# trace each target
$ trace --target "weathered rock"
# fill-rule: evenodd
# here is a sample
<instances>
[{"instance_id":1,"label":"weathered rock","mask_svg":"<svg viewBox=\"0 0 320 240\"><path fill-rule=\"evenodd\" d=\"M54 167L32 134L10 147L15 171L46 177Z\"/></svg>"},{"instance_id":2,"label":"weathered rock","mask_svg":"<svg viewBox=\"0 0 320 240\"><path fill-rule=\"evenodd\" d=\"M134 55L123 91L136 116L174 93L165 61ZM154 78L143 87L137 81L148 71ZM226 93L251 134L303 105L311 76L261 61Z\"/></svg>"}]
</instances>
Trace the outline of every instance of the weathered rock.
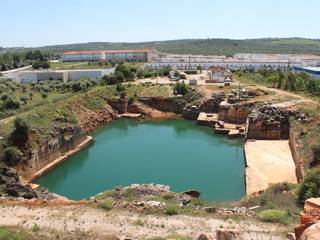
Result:
<instances>
[{"instance_id":1,"label":"weathered rock","mask_svg":"<svg viewBox=\"0 0 320 240\"><path fill-rule=\"evenodd\" d=\"M19 177L15 170L7 167L3 167L1 168L0 169L0 185L3 184L18 182L19 181Z\"/></svg>"},{"instance_id":2,"label":"weathered rock","mask_svg":"<svg viewBox=\"0 0 320 240\"><path fill-rule=\"evenodd\" d=\"M5 190L6 194L13 197L20 197L28 199L37 198L37 195L34 190L33 191L30 187L21 185L20 183L14 183L10 184L7 184Z\"/></svg>"},{"instance_id":3,"label":"weathered rock","mask_svg":"<svg viewBox=\"0 0 320 240\"><path fill-rule=\"evenodd\" d=\"M244 240L241 235L240 231L238 230L219 229L216 232L216 240Z\"/></svg>"},{"instance_id":4,"label":"weathered rock","mask_svg":"<svg viewBox=\"0 0 320 240\"><path fill-rule=\"evenodd\" d=\"M300 238L300 240L319 240L320 238L320 222L319 222L317 223L316 223L307 228L303 233Z\"/></svg>"},{"instance_id":5,"label":"weathered rock","mask_svg":"<svg viewBox=\"0 0 320 240\"><path fill-rule=\"evenodd\" d=\"M201 233L197 239L198 240L210 240L209 236L208 238L207 235L203 234L202 234Z\"/></svg>"},{"instance_id":6,"label":"weathered rock","mask_svg":"<svg viewBox=\"0 0 320 240\"><path fill-rule=\"evenodd\" d=\"M201 194L202 193L196 190L189 190L182 193L190 196L194 198L199 198Z\"/></svg>"},{"instance_id":7,"label":"weathered rock","mask_svg":"<svg viewBox=\"0 0 320 240\"><path fill-rule=\"evenodd\" d=\"M128 108L128 104L129 100L126 98L121 98L119 99L112 99L108 100L108 102L112 107L113 108L117 110L118 112L118 113L122 114L127 112Z\"/></svg>"}]
</instances>

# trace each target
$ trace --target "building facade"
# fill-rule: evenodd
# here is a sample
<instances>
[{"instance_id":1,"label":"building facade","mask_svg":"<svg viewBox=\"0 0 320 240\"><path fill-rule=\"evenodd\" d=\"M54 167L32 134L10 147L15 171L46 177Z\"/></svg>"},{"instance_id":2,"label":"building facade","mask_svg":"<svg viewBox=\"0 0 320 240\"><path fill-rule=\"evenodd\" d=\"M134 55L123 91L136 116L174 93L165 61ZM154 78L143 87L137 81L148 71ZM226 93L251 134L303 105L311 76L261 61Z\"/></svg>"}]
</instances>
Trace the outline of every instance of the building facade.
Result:
<instances>
[{"instance_id":1,"label":"building facade","mask_svg":"<svg viewBox=\"0 0 320 240\"><path fill-rule=\"evenodd\" d=\"M13 76L12 77L13 80L19 83L37 83L41 81L50 80L58 80L66 82L68 81L75 80L79 80L82 78L97 79L114 72L114 68L110 69L92 69L70 70L52 70L30 71L22 71L18 72Z\"/></svg>"},{"instance_id":2,"label":"building facade","mask_svg":"<svg viewBox=\"0 0 320 240\"><path fill-rule=\"evenodd\" d=\"M147 62L154 61L157 55L157 51L153 49L134 49L130 50L116 50L94 51L72 51L64 52L63 57L62 56L63 61L134 61Z\"/></svg>"},{"instance_id":3,"label":"building facade","mask_svg":"<svg viewBox=\"0 0 320 240\"><path fill-rule=\"evenodd\" d=\"M294 71L299 73L302 72L306 73L311 76L315 78L320 80L320 67L296 67L295 66Z\"/></svg>"}]
</instances>

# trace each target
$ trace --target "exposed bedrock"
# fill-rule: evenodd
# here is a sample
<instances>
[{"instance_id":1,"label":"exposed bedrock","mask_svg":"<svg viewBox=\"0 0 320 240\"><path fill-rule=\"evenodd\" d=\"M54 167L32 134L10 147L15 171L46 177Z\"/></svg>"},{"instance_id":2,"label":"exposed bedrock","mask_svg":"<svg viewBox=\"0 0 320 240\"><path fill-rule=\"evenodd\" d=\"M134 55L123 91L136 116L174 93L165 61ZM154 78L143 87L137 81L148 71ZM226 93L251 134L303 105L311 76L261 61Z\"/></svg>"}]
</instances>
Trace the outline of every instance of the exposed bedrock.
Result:
<instances>
[{"instance_id":1,"label":"exposed bedrock","mask_svg":"<svg viewBox=\"0 0 320 240\"><path fill-rule=\"evenodd\" d=\"M143 103L151 107L164 112L172 112L177 114L181 114L183 109L187 103L187 100L183 98L175 97L171 98L155 97L139 97L138 100Z\"/></svg>"},{"instance_id":2,"label":"exposed bedrock","mask_svg":"<svg viewBox=\"0 0 320 240\"><path fill-rule=\"evenodd\" d=\"M246 122L248 116L256 105L259 103L255 102L245 102L241 103L231 104L226 101L222 101L219 107L219 119L222 121L230 123L238 124L242 124Z\"/></svg>"},{"instance_id":3,"label":"exposed bedrock","mask_svg":"<svg viewBox=\"0 0 320 240\"><path fill-rule=\"evenodd\" d=\"M251 139L266 140L271 140L288 139L290 131L290 118L292 117L299 120L304 119L306 116L294 110L276 106L269 104L263 104L253 109L248 118L247 125L247 138Z\"/></svg>"},{"instance_id":4,"label":"exposed bedrock","mask_svg":"<svg viewBox=\"0 0 320 240\"><path fill-rule=\"evenodd\" d=\"M128 104L129 100L126 98L123 98L119 99L112 99L108 100L108 102L111 106L114 109L120 114L122 114L128 112Z\"/></svg>"},{"instance_id":5,"label":"exposed bedrock","mask_svg":"<svg viewBox=\"0 0 320 240\"><path fill-rule=\"evenodd\" d=\"M12 197L20 197L29 199L36 198L37 196L36 192L29 187L30 186L25 186L20 183L20 181L19 176L15 170L7 167L1 167L0 170L0 193L2 192L3 193L7 196Z\"/></svg>"},{"instance_id":6,"label":"exposed bedrock","mask_svg":"<svg viewBox=\"0 0 320 240\"><path fill-rule=\"evenodd\" d=\"M43 141L38 148L34 149L33 150L28 160L18 165L19 172L21 173L23 177L27 177L31 175L37 171L45 166L53 160L59 157L66 152L74 148L86 138L86 133L78 126L71 125L66 127L61 127L54 125L50 133L51 137Z\"/></svg>"}]
</instances>

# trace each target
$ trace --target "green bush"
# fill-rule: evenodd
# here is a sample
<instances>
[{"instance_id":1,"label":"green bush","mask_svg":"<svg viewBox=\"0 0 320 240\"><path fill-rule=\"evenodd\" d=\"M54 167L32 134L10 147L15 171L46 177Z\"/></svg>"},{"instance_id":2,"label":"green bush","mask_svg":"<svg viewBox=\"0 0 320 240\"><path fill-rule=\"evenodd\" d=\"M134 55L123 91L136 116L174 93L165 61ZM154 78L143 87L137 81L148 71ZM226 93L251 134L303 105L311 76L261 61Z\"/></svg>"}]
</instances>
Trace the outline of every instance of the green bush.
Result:
<instances>
[{"instance_id":1,"label":"green bush","mask_svg":"<svg viewBox=\"0 0 320 240\"><path fill-rule=\"evenodd\" d=\"M178 214L178 207L176 205L172 204L168 204L166 207L165 213L168 215L174 215Z\"/></svg>"},{"instance_id":2,"label":"green bush","mask_svg":"<svg viewBox=\"0 0 320 240\"><path fill-rule=\"evenodd\" d=\"M29 126L24 120L20 118L16 118L14 122L14 128L9 137L9 139L14 145L19 146L24 146L28 140L29 138L30 127Z\"/></svg>"},{"instance_id":3,"label":"green bush","mask_svg":"<svg viewBox=\"0 0 320 240\"><path fill-rule=\"evenodd\" d=\"M21 151L18 148L14 147L8 147L4 149L4 159L7 165L11 166L15 166L17 164L21 161L23 155Z\"/></svg>"},{"instance_id":4,"label":"green bush","mask_svg":"<svg viewBox=\"0 0 320 240\"><path fill-rule=\"evenodd\" d=\"M299 203L303 204L306 199L314 197L319 197L320 195L320 169L313 169L308 171L302 183L301 184L298 194L298 197Z\"/></svg>"},{"instance_id":5,"label":"green bush","mask_svg":"<svg viewBox=\"0 0 320 240\"><path fill-rule=\"evenodd\" d=\"M258 215L258 217L261 221L275 223L279 223L286 224L288 220L288 214L286 211L273 209L268 209L270 210L265 210L261 211Z\"/></svg>"},{"instance_id":6,"label":"green bush","mask_svg":"<svg viewBox=\"0 0 320 240\"><path fill-rule=\"evenodd\" d=\"M111 210L113 206L113 200L109 198L105 199L101 204L101 207L106 210Z\"/></svg>"},{"instance_id":7,"label":"green bush","mask_svg":"<svg viewBox=\"0 0 320 240\"><path fill-rule=\"evenodd\" d=\"M187 85L184 83L179 83L179 82L175 84L174 89L174 94L186 95L189 89Z\"/></svg>"}]
</instances>

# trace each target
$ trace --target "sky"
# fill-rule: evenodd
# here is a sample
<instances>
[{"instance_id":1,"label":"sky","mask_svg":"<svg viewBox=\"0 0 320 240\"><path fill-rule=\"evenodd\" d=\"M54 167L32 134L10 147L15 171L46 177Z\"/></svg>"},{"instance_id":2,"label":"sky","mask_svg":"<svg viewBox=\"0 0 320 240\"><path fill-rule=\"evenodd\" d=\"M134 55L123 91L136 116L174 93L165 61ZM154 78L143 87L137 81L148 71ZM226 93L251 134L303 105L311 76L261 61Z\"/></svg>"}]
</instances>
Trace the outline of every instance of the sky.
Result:
<instances>
[{"instance_id":1,"label":"sky","mask_svg":"<svg viewBox=\"0 0 320 240\"><path fill-rule=\"evenodd\" d=\"M225 38L240 39L274 37L303 37L320 39L320 18L319 14L320 0L0 0L0 21L1 25L0 38L0 46L7 47L32 47L50 45L89 42L132 42L198 38Z\"/></svg>"}]
</instances>

